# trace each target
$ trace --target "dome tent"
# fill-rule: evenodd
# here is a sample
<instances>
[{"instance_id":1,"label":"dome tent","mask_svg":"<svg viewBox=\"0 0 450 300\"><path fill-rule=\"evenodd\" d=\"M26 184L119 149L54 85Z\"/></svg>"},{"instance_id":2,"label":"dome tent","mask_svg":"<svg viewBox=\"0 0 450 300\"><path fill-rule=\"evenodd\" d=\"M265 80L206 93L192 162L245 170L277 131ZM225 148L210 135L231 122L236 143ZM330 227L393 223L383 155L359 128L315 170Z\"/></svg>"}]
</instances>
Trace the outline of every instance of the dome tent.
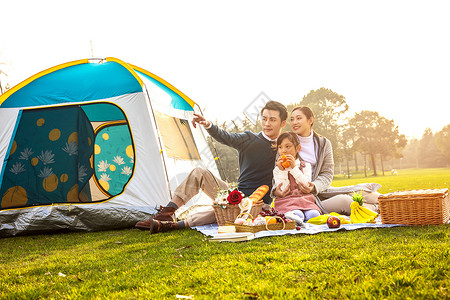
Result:
<instances>
[{"instance_id":1,"label":"dome tent","mask_svg":"<svg viewBox=\"0 0 450 300\"><path fill-rule=\"evenodd\" d=\"M156 212L156 206L168 204L174 190L194 167L207 168L219 177L215 161L208 147L202 127L193 128L190 120L198 106L189 98L161 78L143 69L114 58L80 60L62 64L36 74L0 96L0 236L65 229L90 231L128 227ZM197 198L204 201L207 197L200 193Z\"/></svg>"}]
</instances>

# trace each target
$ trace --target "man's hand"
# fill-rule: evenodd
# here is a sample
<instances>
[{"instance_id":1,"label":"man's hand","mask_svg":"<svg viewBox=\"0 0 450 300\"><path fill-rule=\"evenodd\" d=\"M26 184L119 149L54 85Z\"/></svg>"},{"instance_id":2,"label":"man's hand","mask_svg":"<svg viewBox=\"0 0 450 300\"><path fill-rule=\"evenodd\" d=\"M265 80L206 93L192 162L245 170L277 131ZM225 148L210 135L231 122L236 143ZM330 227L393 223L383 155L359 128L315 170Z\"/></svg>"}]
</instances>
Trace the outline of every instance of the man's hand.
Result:
<instances>
[{"instance_id":1,"label":"man's hand","mask_svg":"<svg viewBox=\"0 0 450 300\"><path fill-rule=\"evenodd\" d=\"M193 127L196 128L197 124L197 123L204 126L205 127L209 127L210 125L210 121L208 121L201 115L194 113L194 117L192 121Z\"/></svg>"},{"instance_id":2,"label":"man's hand","mask_svg":"<svg viewBox=\"0 0 450 300\"><path fill-rule=\"evenodd\" d=\"M289 194L290 190L290 186L288 185L285 190L281 190L281 187L282 183L280 183L276 188L273 193L273 195L277 198L281 198L285 197Z\"/></svg>"}]
</instances>

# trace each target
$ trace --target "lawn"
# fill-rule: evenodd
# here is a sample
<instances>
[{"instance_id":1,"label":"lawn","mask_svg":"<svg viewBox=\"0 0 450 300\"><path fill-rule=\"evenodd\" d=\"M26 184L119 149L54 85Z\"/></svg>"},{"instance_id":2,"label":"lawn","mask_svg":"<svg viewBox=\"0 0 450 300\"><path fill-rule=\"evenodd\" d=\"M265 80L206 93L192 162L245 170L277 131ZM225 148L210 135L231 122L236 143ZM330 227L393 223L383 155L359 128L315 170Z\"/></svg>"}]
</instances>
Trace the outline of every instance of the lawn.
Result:
<instances>
[{"instance_id":1,"label":"lawn","mask_svg":"<svg viewBox=\"0 0 450 300\"><path fill-rule=\"evenodd\" d=\"M450 168L438 168L434 169L408 169L396 170L397 174L395 176L390 172L385 172L385 176L372 176L364 177L364 173L360 172L355 174L349 179L345 179L343 175L336 175L333 181L332 185L337 187L355 184L363 182L375 182L381 184L383 188L380 188L379 192L384 194L389 192L405 190L416 189L445 188L450 188Z\"/></svg>"},{"instance_id":2,"label":"lawn","mask_svg":"<svg viewBox=\"0 0 450 300\"><path fill-rule=\"evenodd\" d=\"M5 299L37 299L41 298L58 299L176 299L176 295L191 296L195 299L369 299L450 299L449 275L450 271L450 224L439 226L402 227L335 232L312 235L301 235L263 238L241 243L210 243L202 234L190 229L151 236L147 232L131 229L89 233L77 232L17 237L0 239L0 260L2 267L0 271L0 298ZM449 186L450 169L438 169L416 170L399 170L397 175L391 175L366 178L356 175L350 180L337 177L333 185L340 186L363 182L376 182L383 185L381 192L421 188L443 188Z\"/></svg>"}]
</instances>

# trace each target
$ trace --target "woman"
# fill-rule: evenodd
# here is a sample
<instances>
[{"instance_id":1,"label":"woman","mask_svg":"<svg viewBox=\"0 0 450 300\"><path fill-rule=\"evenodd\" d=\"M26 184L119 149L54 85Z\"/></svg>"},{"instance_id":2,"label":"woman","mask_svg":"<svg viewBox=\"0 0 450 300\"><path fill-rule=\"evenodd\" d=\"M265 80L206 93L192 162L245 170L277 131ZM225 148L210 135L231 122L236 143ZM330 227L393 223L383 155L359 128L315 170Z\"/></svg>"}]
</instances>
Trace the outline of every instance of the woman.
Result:
<instances>
[{"instance_id":1,"label":"woman","mask_svg":"<svg viewBox=\"0 0 450 300\"><path fill-rule=\"evenodd\" d=\"M322 211L324 213L336 212L340 214L350 215L351 211L350 206L353 198L347 195L337 195L327 199L320 198L320 193L329 188L333 178L334 172L334 163L331 142L327 139L319 135L312 129L314 122L314 115L311 109L305 106L299 106L292 109L290 121L292 131L296 133L299 138L301 147L300 155L303 160L311 164L312 168L312 181L306 185L300 184L301 193L307 194L311 193L316 196L316 203ZM289 187L282 191L279 185L274 188L272 195L275 197L285 197L289 192Z\"/></svg>"}]
</instances>

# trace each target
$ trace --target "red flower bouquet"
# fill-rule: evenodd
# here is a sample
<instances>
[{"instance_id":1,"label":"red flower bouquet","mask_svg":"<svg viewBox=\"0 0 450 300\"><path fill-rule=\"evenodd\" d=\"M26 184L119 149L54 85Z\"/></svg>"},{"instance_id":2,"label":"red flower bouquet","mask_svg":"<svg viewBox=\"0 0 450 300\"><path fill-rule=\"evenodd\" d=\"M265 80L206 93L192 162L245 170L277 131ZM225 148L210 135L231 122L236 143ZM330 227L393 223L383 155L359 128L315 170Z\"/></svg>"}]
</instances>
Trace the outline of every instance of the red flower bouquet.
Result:
<instances>
[{"instance_id":1,"label":"red flower bouquet","mask_svg":"<svg viewBox=\"0 0 450 300\"><path fill-rule=\"evenodd\" d=\"M227 198L226 198L229 204L233 205L237 205L242 201L243 197L242 193L237 190L234 190L230 192Z\"/></svg>"},{"instance_id":2,"label":"red flower bouquet","mask_svg":"<svg viewBox=\"0 0 450 300\"><path fill-rule=\"evenodd\" d=\"M244 197L243 193L242 193L238 190L237 185L236 183L230 183L227 189L219 190L214 201L214 204L220 205L224 205L224 207L227 205L239 205Z\"/></svg>"}]
</instances>

